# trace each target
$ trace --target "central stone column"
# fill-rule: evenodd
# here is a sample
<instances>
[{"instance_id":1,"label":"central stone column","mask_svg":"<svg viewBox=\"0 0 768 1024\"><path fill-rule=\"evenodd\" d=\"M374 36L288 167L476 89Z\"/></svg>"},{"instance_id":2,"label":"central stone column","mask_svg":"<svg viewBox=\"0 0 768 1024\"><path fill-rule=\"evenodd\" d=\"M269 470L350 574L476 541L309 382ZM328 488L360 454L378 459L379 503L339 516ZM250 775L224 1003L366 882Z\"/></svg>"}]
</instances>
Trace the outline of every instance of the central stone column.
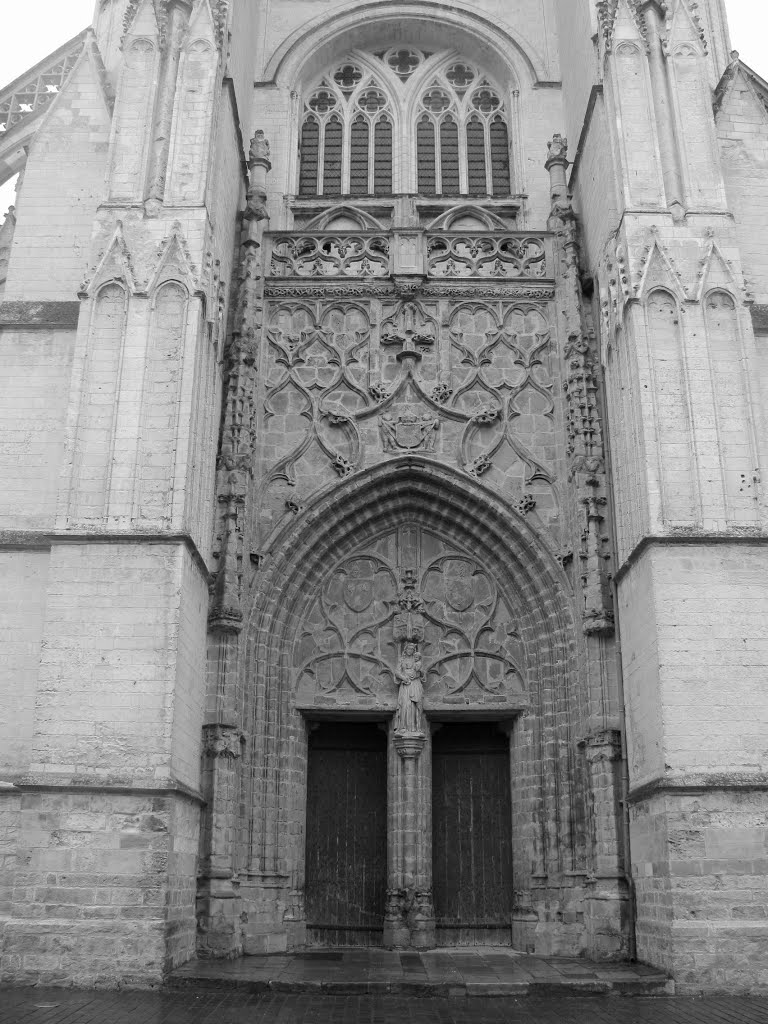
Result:
<instances>
[{"instance_id":1,"label":"central stone column","mask_svg":"<svg viewBox=\"0 0 768 1024\"><path fill-rule=\"evenodd\" d=\"M435 921L432 897L431 840L431 745L423 709L424 677L420 647L424 636L424 625L415 571L402 569L398 599L401 611L395 617L394 634L401 647L395 675L399 690L397 710L391 727L390 744L388 885L384 929L384 946L428 948L435 945Z\"/></svg>"},{"instance_id":2,"label":"central stone column","mask_svg":"<svg viewBox=\"0 0 768 1024\"><path fill-rule=\"evenodd\" d=\"M435 945L435 926L431 882L431 799L430 745L428 733L398 731L395 727L390 736L391 763L390 776L390 814L387 903L384 924L384 946L400 948L429 948Z\"/></svg>"}]
</instances>

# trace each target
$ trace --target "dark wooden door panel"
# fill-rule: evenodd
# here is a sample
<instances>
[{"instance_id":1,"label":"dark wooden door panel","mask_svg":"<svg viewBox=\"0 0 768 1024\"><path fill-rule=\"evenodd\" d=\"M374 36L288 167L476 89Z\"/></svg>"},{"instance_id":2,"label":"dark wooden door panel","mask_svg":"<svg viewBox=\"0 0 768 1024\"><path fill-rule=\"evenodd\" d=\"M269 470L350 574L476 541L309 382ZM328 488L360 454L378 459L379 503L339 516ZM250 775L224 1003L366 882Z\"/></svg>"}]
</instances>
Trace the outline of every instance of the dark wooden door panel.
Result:
<instances>
[{"instance_id":1,"label":"dark wooden door panel","mask_svg":"<svg viewBox=\"0 0 768 1024\"><path fill-rule=\"evenodd\" d=\"M507 944L511 942L511 914L513 898L510 789L508 741L494 726L481 724L444 725L433 738L433 881L438 943L442 945Z\"/></svg>"},{"instance_id":2,"label":"dark wooden door panel","mask_svg":"<svg viewBox=\"0 0 768 1024\"><path fill-rule=\"evenodd\" d=\"M374 723L328 723L320 726L310 735L308 769L306 850L306 907L309 942L322 945L377 945L381 943L386 889L386 736Z\"/></svg>"}]
</instances>

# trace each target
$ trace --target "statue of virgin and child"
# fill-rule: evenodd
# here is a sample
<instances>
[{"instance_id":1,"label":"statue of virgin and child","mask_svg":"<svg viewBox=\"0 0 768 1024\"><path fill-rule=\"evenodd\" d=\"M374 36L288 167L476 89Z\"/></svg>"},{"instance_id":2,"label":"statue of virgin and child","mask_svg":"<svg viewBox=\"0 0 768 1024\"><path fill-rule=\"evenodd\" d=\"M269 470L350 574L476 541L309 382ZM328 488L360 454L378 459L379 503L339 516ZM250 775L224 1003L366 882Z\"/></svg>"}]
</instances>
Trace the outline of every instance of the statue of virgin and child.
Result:
<instances>
[{"instance_id":1,"label":"statue of virgin and child","mask_svg":"<svg viewBox=\"0 0 768 1024\"><path fill-rule=\"evenodd\" d=\"M395 673L395 677L399 688L397 709L395 717L395 732L400 733L422 734L424 730L423 719L424 675L421 656L416 642L408 641L404 645Z\"/></svg>"}]
</instances>

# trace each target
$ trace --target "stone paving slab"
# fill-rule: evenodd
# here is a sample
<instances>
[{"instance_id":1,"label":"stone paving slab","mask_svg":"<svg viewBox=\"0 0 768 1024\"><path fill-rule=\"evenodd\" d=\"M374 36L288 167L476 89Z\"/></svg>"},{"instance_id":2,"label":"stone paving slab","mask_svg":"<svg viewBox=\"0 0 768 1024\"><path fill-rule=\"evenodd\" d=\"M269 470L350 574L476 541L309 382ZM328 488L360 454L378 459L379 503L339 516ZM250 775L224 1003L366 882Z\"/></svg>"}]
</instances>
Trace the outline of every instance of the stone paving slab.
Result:
<instances>
[{"instance_id":1,"label":"stone paving slab","mask_svg":"<svg viewBox=\"0 0 768 1024\"><path fill-rule=\"evenodd\" d=\"M480 948L401 952L385 950L311 950L290 955L250 956L230 961L192 961L172 973L167 984L169 989L235 989L253 994L268 992L299 993L307 992L340 995L406 995L410 997L500 997L547 995L673 995L675 986L665 973L647 965L632 963L600 964L576 958L542 958L515 952L508 948Z\"/></svg>"},{"instance_id":2,"label":"stone paving slab","mask_svg":"<svg viewBox=\"0 0 768 1024\"><path fill-rule=\"evenodd\" d=\"M90 992L41 988L10 989L0 989L0 1024L768 1024L768 998L728 997L639 997L634 999L578 998L538 998L413 999L400 996L345 996L267 993L259 995L240 991Z\"/></svg>"}]
</instances>

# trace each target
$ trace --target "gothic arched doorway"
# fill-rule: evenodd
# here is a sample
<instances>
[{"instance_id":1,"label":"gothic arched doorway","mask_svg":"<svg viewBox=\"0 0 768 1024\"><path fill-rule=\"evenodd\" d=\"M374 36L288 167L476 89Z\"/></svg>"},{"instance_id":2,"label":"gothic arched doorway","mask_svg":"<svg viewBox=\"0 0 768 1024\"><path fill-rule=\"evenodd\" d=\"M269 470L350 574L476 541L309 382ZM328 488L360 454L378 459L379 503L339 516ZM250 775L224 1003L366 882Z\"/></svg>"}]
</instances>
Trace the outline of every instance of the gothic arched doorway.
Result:
<instances>
[{"instance_id":1,"label":"gothic arched doorway","mask_svg":"<svg viewBox=\"0 0 768 1024\"><path fill-rule=\"evenodd\" d=\"M508 898L499 921L476 914L488 901L483 893L463 904L450 892L440 910L446 929L437 936L441 943L492 941L531 945L532 888L585 863L580 786L573 736L578 697L571 691L575 653L566 579L523 516L481 488L440 467L412 458L371 470L323 498L278 539L255 596L249 634L248 719L252 726L244 809L247 840L243 848L244 903L292 946L309 940L339 943L345 926L354 942L428 946L436 941L433 895L433 773L446 741L437 739L437 760L433 760L433 734L442 728L448 740L461 723L476 733L465 763L486 788L491 775L503 783L491 796L493 823L471 794L474 782L441 779L442 800L461 799L467 814L481 814L480 828L495 828L496 858L512 856L514 878L504 871L491 885L503 884ZM329 842L329 835L308 835L307 791L320 785L311 775L318 748L309 737L331 724L337 733L370 738L346 744L350 751L368 746L377 727L386 745L386 899L380 933L362 918L346 919L343 911L323 923L310 919L317 905L307 847ZM505 750L506 772L492 771L484 755L495 758ZM343 776L355 772L355 757L349 756L339 770ZM306 930L319 923L333 926L327 937ZM462 904L474 909L465 919L450 910ZM356 832L352 818L340 828L338 834ZM496 737L478 749L479 734ZM438 827L453 830L448 815ZM377 858L366 853L366 872ZM465 864L456 877L468 878Z\"/></svg>"},{"instance_id":2,"label":"gothic arched doorway","mask_svg":"<svg viewBox=\"0 0 768 1024\"><path fill-rule=\"evenodd\" d=\"M489 739L469 757L457 751L449 758L432 756L432 733L444 721L509 723L527 707L527 654L511 599L502 593L499 582L469 548L412 518L383 531L332 567L305 607L294 637L290 686L295 707L310 722L305 853L305 902L309 940L334 944L376 943L433 945L436 937L433 898L432 764L440 765L439 824L458 828L463 842L456 845L441 832L437 854L447 930L442 942L484 940L495 927L497 940L511 941L511 875L502 894L499 875L491 868L512 855L509 744L500 774L498 744ZM376 745L376 717L385 728L389 742ZM491 904L508 911L487 916L476 911ZM379 828L386 817L383 874ZM386 913L373 920L386 886ZM473 823L471 818L493 807L493 815ZM334 723L313 732L317 725L330 717ZM380 784L380 771L386 771L386 786Z\"/></svg>"}]
</instances>

